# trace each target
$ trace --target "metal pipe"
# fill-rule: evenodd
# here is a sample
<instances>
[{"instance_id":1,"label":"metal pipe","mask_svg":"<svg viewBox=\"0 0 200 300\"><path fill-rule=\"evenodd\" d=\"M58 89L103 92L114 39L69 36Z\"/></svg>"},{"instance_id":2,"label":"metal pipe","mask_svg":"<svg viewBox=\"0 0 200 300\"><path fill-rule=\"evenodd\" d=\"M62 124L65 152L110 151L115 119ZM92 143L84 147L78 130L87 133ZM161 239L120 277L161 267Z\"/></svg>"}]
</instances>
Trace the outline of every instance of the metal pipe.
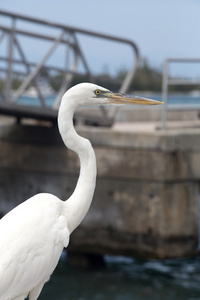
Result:
<instances>
[{"instance_id":1,"label":"metal pipe","mask_svg":"<svg viewBox=\"0 0 200 300\"><path fill-rule=\"evenodd\" d=\"M167 115L167 106L168 90L168 60L166 59L164 63L163 69L163 73L162 90L162 100L164 103L163 102L162 113L162 129L166 129Z\"/></svg>"},{"instance_id":2,"label":"metal pipe","mask_svg":"<svg viewBox=\"0 0 200 300\"><path fill-rule=\"evenodd\" d=\"M53 109L58 109L61 99L62 96L66 90L69 86L70 82L72 79L75 73L76 68L78 63L78 56L77 52L74 52L74 61L71 67L71 70L65 70L66 73L63 79L63 81L59 91L53 105Z\"/></svg>"},{"instance_id":3,"label":"metal pipe","mask_svg":"<svg viewBox=\"0 0 200 300\"><path fill-rule=\"evenodd\" d=\"M76 44L76 49L75 49L80 57L86 70L87 74L88 75L89 75L91 82L92 80L92 78L90 70L88 65L81 50L81 48L79 44L78 40L75 35L74 33L73 36L73 37Z\"/></svg>"},{"instance_id":4,"label":"metal pipe","mask_svg":"<svg viewBox=\"0 0 200 300\"><path fill-rule=\"evenodd\" d=\"M136 57L136 61L134 66L131 69L127 75L121 88L120 91L125 92L126 92L129 87L136 70L138 64L139 58L139 52L137 47L135 43L129 40L110 35L100 33L81 29L80 28L72 27L57 23L43 20L36 18L28 17L20 14L12 13L2 10L0 10L0 13L9 17L13 17L21 19L26 21L38 23L43 25L50 26L57 28L61 28L69 32L74 34L74 32L88 35L93 36L100 38L111 40L118 42L121 42L127 44L132 48L135 53ZM39 38L53 40L54 38L55 37L45 36L47 35L36 34L22 30L17 29L16 33L21 34L23 34ZM10 30L9 28L2 26L0 27L4 30ZM83 55L83 64L85 61L85 59ZM71 48L76 46L71 44ZM69 42L67 41L61 40L63 41L61 42Z\"/></svg>"},{"instance_id":5,"label":"metal pipe","mask_svg":"<svg viewBox=\"0 0 200 300\"><path fill-rule=\"evenodd\" d=\"M65 33L64 31L63 31L60 36L56 39L55 40L53 44L43 58L36 66L35 68L28 76L17 91L14 98L14 102L16 102L16 101L19 97L25 90L28 85L33 79L42 67L47 59L52 53L57 46L60 41L63 37Z\"/></svg>"},{"instance_id":6,"label":"metal pipe","mask_svg":"<svg viewBox=\"0 0 200 300\"><path fill-rule=\"evenodd\" d=\"M5 32L2 32L1 36L0 34L0 43L1 43L5 35Z\"/></svg>"},{"instance_id":7,"label":"metal pipe","mask_svg":"<svg viewBox=\"0 0 200 300\"><path fill-rule=\"evenodd\" d=\"M22 62L25 66L27 70L27 76L28 74L31 70L29 64L27 63L25 55L15 35L14 41L16 45L16 47L17 47L22 60ZM39 97L41 104L42 107L46 106L45 105L45 101L43 96L39 88L35 79L34 77L33 81Z\"/></svg>"},{"instance_id":8,"label":"metal pipe","mask_svg":"<svg viewBox=\"0 0 200 300\"><path fill-rule=\"evenodd\" d=\"M54 41L56 38L56 36L53 36L41 34L35 33L31 31L27 31L18 29L16 27L15 32L16 34L21 35L29 36L34 38L43 39L41 40ZM8 27L0 25L0 30L1 28L4 32L11 33L12 29ZM75 45L71 43L64 39L62 39L61 38L60 43L69 44L69 46L73 48L74 46L75 48Z\"/></svg>"},{"instance_id":9,"label":"metal pipe","mask_svg":"<svg viewBox=\"0 0 200 300\"><path fill-rule=\"evenodd\" d=\"M91 71L85 56L82 51L77 38L77 34L82 34L97 38L104 39L111 41L122 43L131 47L135 55L134 63L130 70L127 74L121 86L120 91L122 92L126 92L131 83L139 62L139 52L135 43L129 40L114 36L68 26L35 18L24 16L20 14L11 13L6 11L0 10L0 15L3 15L13 19L17 19L47 26L59 29L63 32L60 37L38 33L27 31L18 27L20 26L15 27L14 35L23 35L47 41L53 41L53 44L46 54L38 64L31 63L26 59L18 40L14 39L15 44L21 58L20 60L12 57L12 53L11 40L13 47L13 42L10 38L10 53L8 58L0 57L0 59L8 62L7 67L10 63L10 71L14 63L24 65L27 71L24 75L19 68L19 70L13 69L13 74L21 74L26 76L28 71L29 73L17 91L13 100L15 102L18 98L25 90L32 80L33 81L38 92L39 97L43 106L45 103L35 80L37 75L49 56L53 53L59 43L65 44L67 46L74 52L74 60L71 67L67 66L60 68L52 67L54 66L44 65L49 70L56 70L66 73L59 91L58 95L60 98L60 93L64 91L69 84L75 74L80 74L80 72L76 72L79 58L82 61L85 73L84 74L89 76L91 81L95 81L98 76L94 76ZM3 35L9 33L11 38L13 33L13 29L0 24L0 29L3 30ZM74 40L66 38L66 32ZM58 96L53 106L56 106L59 100ZM9 85L9 81L8 79L7 87L7 91L10 90ZM5 70L1 66L0 71ZM112 82L117 82L117 80L110 80ZM31 73L32 66L34 68Z\"/></svg>"},{"instance_id":10,"label":"metal pipe","mask_svg":"<svg viewBox=\"0 0 200 300\"><path fill-rule=\"evenodd\" d=\"M169 63L171 62L175 62L179 63L186 62L196 63L196 62L200 63L200 58L183 58L185 57L181 58L177 58L173 57L171 58L167 58L167 59Z\"/></svg>"},{"instance_id":11,"label":"metal pipe","mask_svg":"<svg viewBox=\"0 0 200 300\"><path fill-rule=\"evenodd\" d=\"M21 14L11 13L7 11L3 10L0 10L0 14L2 14L9 17L14 17L23 20L31 22L33 22L44 25L51 26L55 28L60 28L66 30L70 32L76 32L80 33L97 37L105 39L112 40L129 44L130 45L137 51L138 50L137 45L133 42L127 39L121 38L111 35L104 34L92 31L82 29L77 27L67 26L63 24L58 23L40 19L38 18L28 17Z\"/></svg>"},{"instance_id":12,"label":"metal pipe","mask_svg":"<svg viewBox=\"0 0 200 300\"><path fill-rule=\"evenodd\" d=\"M169 78L169 64L172 63L183 63L187 62L192 63L200 63L200 58L168 58L164 61L163 70L162 93L162 101L164 102L162 112L162 128L166 130L167 118L167 111L172 109L176 110L199 109L200 107L200 106L196 105L187 105L187 107L185 107L178 105L173 105L173 108L167 104L168 94L168 87L171 85L198 85L200 84L200 80L198 79L185 79Z\"/></svg>"},{"instance_id":13,"label":"metal pipe","mask_svg":"<svg viewBox=\"0 0 200 300\"><path fill-rule=\"evenodd\" d=\"M12 89L12 62L13 50L13 46L15 30L15 22L16 20L14 16L12 19L12 22L10 36L8 42L8 63L7 72L6 89L6 97L5 102L6 100L9 101L10 99L10 93Z\"/></svg>"}]
</instances>

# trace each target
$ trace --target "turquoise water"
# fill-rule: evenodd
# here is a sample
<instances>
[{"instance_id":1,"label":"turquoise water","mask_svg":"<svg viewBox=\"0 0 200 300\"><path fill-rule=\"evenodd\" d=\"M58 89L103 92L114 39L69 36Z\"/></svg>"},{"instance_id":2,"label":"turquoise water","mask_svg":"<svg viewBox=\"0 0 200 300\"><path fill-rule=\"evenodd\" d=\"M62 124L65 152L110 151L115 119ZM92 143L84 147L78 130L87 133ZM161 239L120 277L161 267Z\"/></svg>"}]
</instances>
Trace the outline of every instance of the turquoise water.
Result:
<instances>
[{"instance_id":1,"label":"turquoise water","mask_svg":"<svg viewBox=\"0 0 200 300\"><path fill-rule=\"evenodd\" d=\"M105 256L106 264L105 269L95 270L86 270L69 267L67 264L67 256L63 255L56 270L52 276L51 280L45 286L39 299L42 300L118 300L161 300L189 300L200 299L200 256L194 259L167 260L161 261L141 261L129 258Z\"/></svg>"},{"instance_id":2,"label":"turquoise water","mask_svg":"<svg viewBox=\"0 0 200 300\"><path fill-rule=\"evenodd\" d=\"M168 98L168 104L171 105L185 105L183 106L192 105L199 105L200 107L200 96L193 96L186 94L170 94ZM40 106L40 103L38 98L35 98L26 96L22 96L18 99L18 103L24 105ZM52 96L45 97L45 102L48 107L51 107L56 97L56 95L50 95ZM162 97L161 94L153 94L149 95L145 95L146 97L154 99L160 101L162 101Z\"/></svg>"},{"instance_id":3,"label":"turquoise water","mask_svg":"<svg viewBox=\"0 0 200 300\"><path fill-rule=\"evenodd\" d=\"M200 107L200 93L195 95L184 93L186 94L169 94L167 103L170 105L181 105L186 106L191 105L189 106L195 105L196 107L196 105ZM22 95L17 101L19 104L24 105L36 106L40 106L40 100L37 98L25 95ZM143 96L152 99L160 101L162 101L162 95L159 93L155 93L150 92L148 95L148 93L142 94L141 92L140 96ZM45 103L48 107L52 107L57 95L55 94L53 95L45 96L44 99ZM1 98L0 96L0 100L1 102Z\"/></svg>"},{"instance_id":4,"label":"turquoise water","mask_svg":"<svg viewBox=\"0 0 200 300\"><path fill-rule=\"evenodd\" d=\"M194 106L199 106L200 109L200 95L196 96L193 96L189 94L169 94L168 96L167 103L170 105L177 105L186 106L191 106L196 105ZM161 101L162 101L162 97L161 94L153 94L148 97L156 100Z\"/></svg>"},{"instance_id":5,"label":"turquoise water","mask_svg":"<svg viewBox=\"0 0 200 300\"><path fill-rule=\"evenodd\" d=\"M40 100L37 98L26 96L20 96L20 97L17 102L22 105L39 106L40 106ZM45 104L49 107L51 107L53 104L56 98L56 95L50 95L52 96L48 96L44 98L45 102Z\"/></svg>"}]
</instances>

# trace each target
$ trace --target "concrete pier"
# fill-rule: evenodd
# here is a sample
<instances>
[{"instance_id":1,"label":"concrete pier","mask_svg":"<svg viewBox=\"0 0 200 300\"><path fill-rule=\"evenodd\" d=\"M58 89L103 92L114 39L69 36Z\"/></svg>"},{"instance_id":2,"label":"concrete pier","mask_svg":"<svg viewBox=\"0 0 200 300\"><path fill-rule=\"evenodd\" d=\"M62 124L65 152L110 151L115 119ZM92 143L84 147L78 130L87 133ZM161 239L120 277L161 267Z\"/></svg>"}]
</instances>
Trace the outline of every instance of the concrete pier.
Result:
<instances>
[{"instance_id":1,"label":"concrete pier","mask_svg":"<svg viewBox=\"0 0 200 300\"><path fill-rule=\"evenodd\" d=\"M146 258L184 257L197 254L198 234L198 203L200 168L200 127L190 128L182 128L177 123L168 130L164 131L157 129L156 123L116 123L111 129L84 127L77 128L79 134L89 139L93 144L97 158L98 172L97 185L93 202L88 214L80 226L74 232L71 237L69 252L100 255L105 253L136 256ZM70 196L74 189L79 173L79 161L77 155L65 148L56 127L26 126L5 124L0 126L0 212L5 213L24 200L33 195L40 192L50 192L64 200Z\"/></svg>"}]
</instances>

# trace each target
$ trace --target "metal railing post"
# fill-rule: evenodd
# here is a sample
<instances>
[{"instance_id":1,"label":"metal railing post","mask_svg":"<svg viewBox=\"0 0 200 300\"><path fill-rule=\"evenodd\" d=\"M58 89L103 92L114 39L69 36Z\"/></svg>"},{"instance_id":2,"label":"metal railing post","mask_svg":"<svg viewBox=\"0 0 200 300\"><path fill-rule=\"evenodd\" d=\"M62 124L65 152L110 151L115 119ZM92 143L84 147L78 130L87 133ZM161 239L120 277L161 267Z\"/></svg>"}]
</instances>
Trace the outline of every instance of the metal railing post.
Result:
<instances>
[{"instance_id":1,"label":"metal railing post","mask_svg":"<svg viewBox=\"0 0 200 300\"><path fill-rule=\"evenodd\" d=\"M168 90L168 61L167 58L164 62L163 68L163 72L162 89L162 100L164 103L163 102L162 113L162 129L166 129L167 117L167 106Z\"/></svg>"},{"instance_id":2,"label":"metal railing post","mask_svg":"<svg viewBox=\"0 0 200 300\"><path fill-rule=\"evenodd\" d=\"M65 33L64 30L61 35L57 38L55 40L53 44L48 51L41 61L37 64L35 68L27 77L20 87L17 91L14 97L13 102L17 102L16 101L19 97L25 90L28 85L35 77L39 71L43 66L48 57L49 57L57 46L60 41L63 37Z\"/></svg>"},{"instance_id":3,"label":"metal railing post","mask_svg":"<svg viewBox=\"0 0 200 300\"><path fill-rule=\"evenodd\" d=\"M0 36L0 44L4 38L5 34L5 32L2 32Z\"/></svg>"},{"instance_id":4,"label":"metal railing post","mask_svg":"<svg viewBox=\"0 0 200 300\"><path fill-rule=\"evenodd\" d=\"M8 40L8 61L7 66L8 64L7 71L6 89L5 93L6 97L5 101L10 101L10 95L12 88L12 66L13 50L14 40L15 28L15 24L16 20L14 16L12 19L12 21L11 30L9 39Z\"/></svg>"},{"instance_id":5,"label":"metal railing post","mask_svg":"<svg viewBox=\"0 0 200 300\"><path fill-rule=\"evenodd\" d=\"M135 44L132 43L131 45L135 51L135 63L128 73L127 74L123 82L121 87L120 88L119 92L123 93L127 92L127 91L129 88L132 82L134 76L138 67L139 61L139 53L138 49L135 45Z\"/></svg>"},{"instance_id":6,"label":"metal railing post","mask_svg":"<svg viewBox=\"0 0 200 300\"><path fill-rule=\"evenodd\" d=\"M200 63L200 58L167 58L164 62L163 69L162 90L162 101L164 102L163 106L162 115L162 127L164 130L167 126L167 114L168 110L183 110L190 109L194 110L199 109L199 104L193 105L186 105L188 106L180 105L172 105L168 104L168 92L169 86L181 86L188 85L199 86L200 84L200 80L199 78L193 79L195 78L184 78L170 77L169 72L169 65L173 63Z\"/></svg>"},{"instance_id":7,"label":"metal railing post","mask_svg":"<svg viewBox=\"0 0 200 300\"><path fill-rule=\"evenodd\" d=\"M14 41L15 43L22 60L23 63L26 68L27 72L27 77L29 73L30 71L31 73L31 69L29 65L26 60L25 54L24 54L20 45L15 35ZM36 79L35 77L33 80L33 84L34 83L36 89L42 106L44 107L45 105L45 101L43 96L37 84Z\"/></svg>"}]
</instances>

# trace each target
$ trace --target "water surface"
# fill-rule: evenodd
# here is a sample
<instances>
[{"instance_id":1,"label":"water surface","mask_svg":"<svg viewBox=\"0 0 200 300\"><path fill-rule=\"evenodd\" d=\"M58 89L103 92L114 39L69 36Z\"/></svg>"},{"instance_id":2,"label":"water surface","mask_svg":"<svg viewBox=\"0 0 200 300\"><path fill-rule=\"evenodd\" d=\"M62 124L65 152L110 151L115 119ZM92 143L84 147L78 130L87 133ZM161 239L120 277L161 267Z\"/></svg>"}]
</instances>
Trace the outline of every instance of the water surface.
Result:
<instances>
[{"instance_id":1,"label":"water surface","mask_svg":"<svg viewBox=\"0 0 200 300\"><path fill-rule=\"evenodd\" d=\"M62 255L60 262L49 283L46 284L39 299L42 300L101 300L145 300L169 299L172 300L189 300L200 299L200 256L193 259L173 259L161 261L151 260L153 261L142 261L130 258L105 256L106 264L105 269L93 270L84 270L67 266L67 259L66 255Z\"/></svg>"}]
</instances>

